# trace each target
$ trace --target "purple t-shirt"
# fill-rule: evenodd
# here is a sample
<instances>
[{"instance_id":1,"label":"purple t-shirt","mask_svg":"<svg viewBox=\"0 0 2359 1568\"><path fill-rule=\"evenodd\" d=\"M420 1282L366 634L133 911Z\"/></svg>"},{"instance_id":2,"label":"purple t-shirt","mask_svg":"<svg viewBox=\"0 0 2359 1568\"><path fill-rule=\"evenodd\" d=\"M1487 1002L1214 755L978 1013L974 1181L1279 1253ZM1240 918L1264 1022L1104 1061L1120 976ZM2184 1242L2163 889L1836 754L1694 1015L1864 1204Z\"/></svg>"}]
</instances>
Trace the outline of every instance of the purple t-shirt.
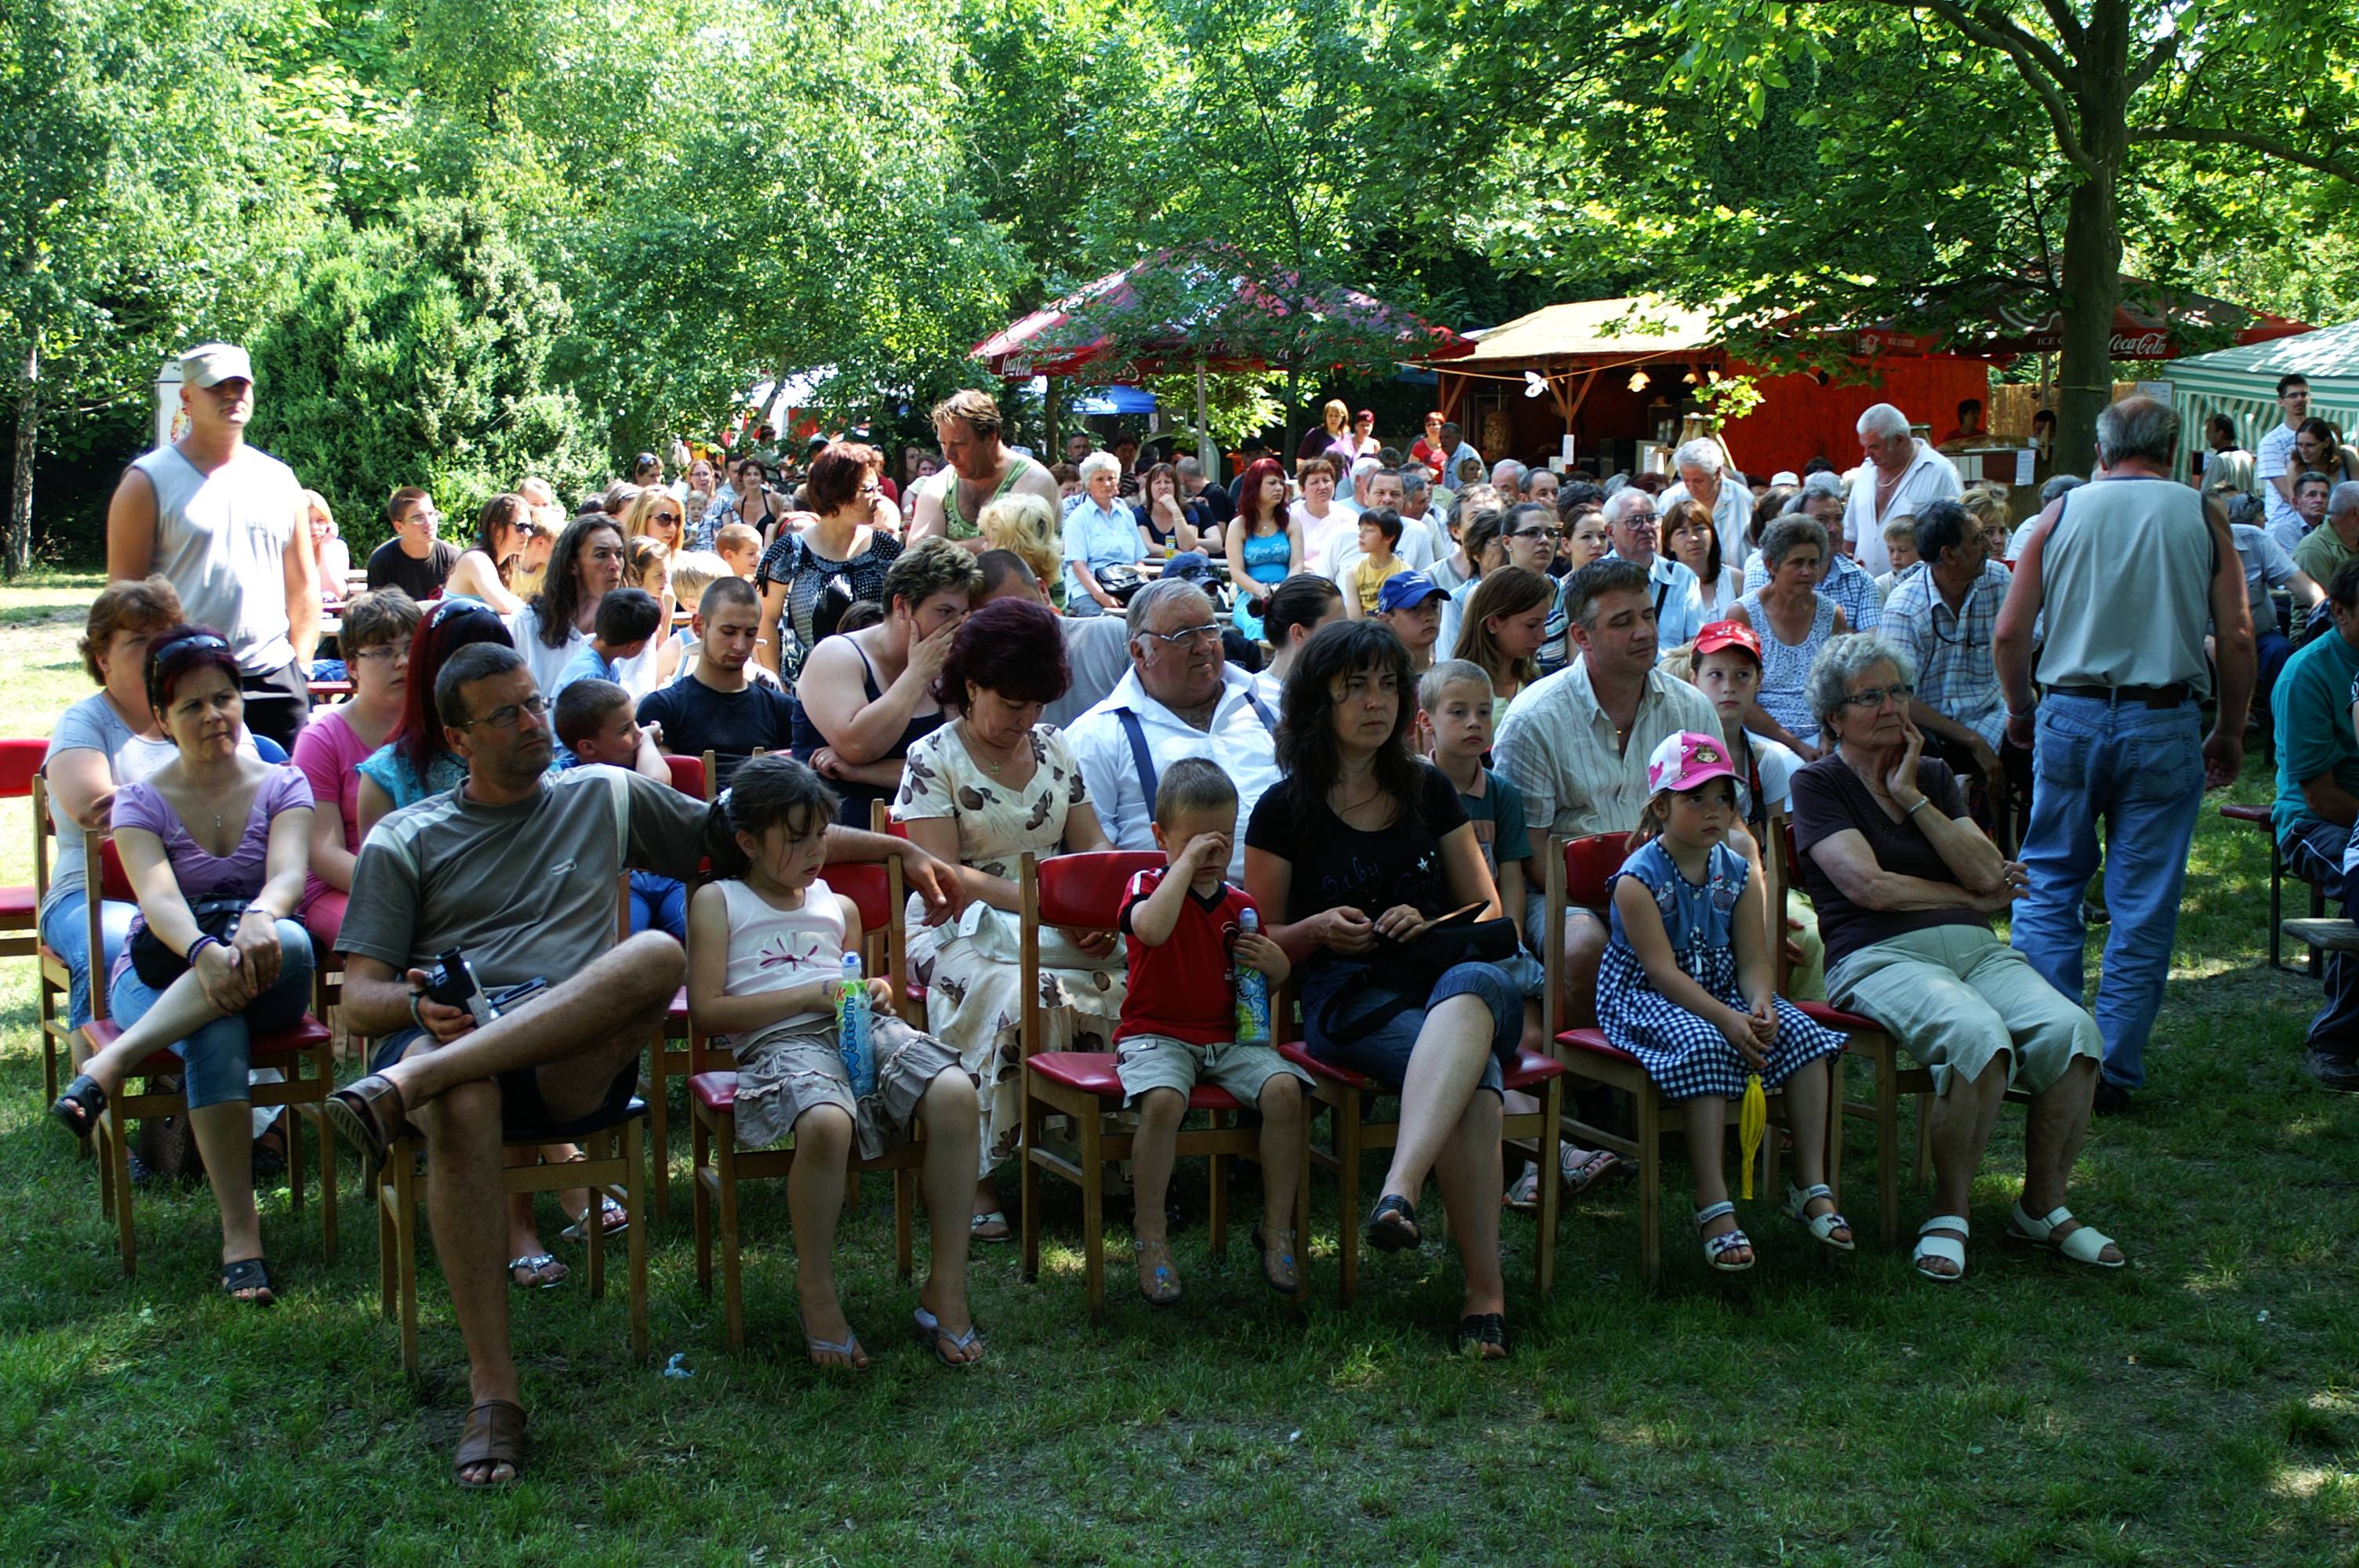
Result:
<instances>
[{"instance_id":1,"label":"purple t-shirt","mask_svg":"<svg viewBox=\"0 0 2359 1568\"><path fill-rule=\"evenodd\" d=\"M356 857L359 847L357 791L360 780L357 765L376 749L362 742L337 709L315 715L297 738L291 761L308 782L312 803L332 798L340 809L345 849ZM333 891L313 872L307 871L305 892L297 914L299 919L319 897Z\"/></svg>"},{"instance_id":2,"label":"purple t-shirt","mask_svg":"<svg viewBox=\"0 0 2359 1568\"><path fill-rule=\"evenodd\" d=\"M267 848L272 821L284 810L312 807L313 795L302 773L289 765L273 766L256 790L244 834L229 857L214 858L188 835L176 813L148 782L124 784L113 803L113 826L143 829L157 835L163 843L180 893L190 904L220 898L253 899L267 881ZM130 966L128 942L113 972L118 975ZM134 917L131 929L135 933L146 925L144 911Z\"/></svg>"}]
</instances>

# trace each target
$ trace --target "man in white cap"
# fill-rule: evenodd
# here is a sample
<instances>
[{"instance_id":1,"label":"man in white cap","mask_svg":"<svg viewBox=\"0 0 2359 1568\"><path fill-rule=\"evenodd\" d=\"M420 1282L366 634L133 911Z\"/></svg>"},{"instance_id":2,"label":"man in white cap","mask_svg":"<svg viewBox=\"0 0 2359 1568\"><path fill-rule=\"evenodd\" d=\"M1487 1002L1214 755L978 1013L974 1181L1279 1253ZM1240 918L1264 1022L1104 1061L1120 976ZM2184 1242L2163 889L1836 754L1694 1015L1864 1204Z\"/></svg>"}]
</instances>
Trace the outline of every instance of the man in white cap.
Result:
<instances>
[{"instance_id":1,"label":"man in white cap","mask_svg":"<svg viewBox=\"0 0 2359 1568\"><path fill-rule=\"evenodd\" d=\"M145 454L129 465L111 501L107 522L107 571L112 581L163 575L178 590L188 622L211 627L229 640L243 674L246 727L289 750L308 714L307 676L320 629L320 597L306 503L295 473L287 465L245 444L245 431L254 407L252 367L244 348L216 341L193 347L179 357L187 431L177 441Z\"/></svg>"}]
</instances>

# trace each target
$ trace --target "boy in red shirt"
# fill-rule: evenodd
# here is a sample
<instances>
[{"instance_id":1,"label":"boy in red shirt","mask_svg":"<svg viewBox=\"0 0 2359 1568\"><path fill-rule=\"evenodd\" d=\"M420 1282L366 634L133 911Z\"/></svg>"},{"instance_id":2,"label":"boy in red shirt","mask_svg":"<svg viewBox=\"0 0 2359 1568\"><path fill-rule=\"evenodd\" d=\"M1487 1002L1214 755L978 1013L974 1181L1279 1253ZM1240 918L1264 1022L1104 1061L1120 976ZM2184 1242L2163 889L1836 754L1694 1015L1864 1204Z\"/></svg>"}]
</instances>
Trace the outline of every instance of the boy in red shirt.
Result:
<instances>
[{"instance_id":1,"label":"boy in red shirt","mask_svg":"<svg viewBox=\"0 0 2359 1568\"><path fill-rule=\"evenodd\" d=\"M1292 1217L1300 1168L1303 1072L1286 1062L1270 1044L1237 1044L1237 1009L1228 976L1233 959L1266 976L1273 993L1289 975L1289 961L1268 935L1240 930L1240 915L1255 907L1240 890L1223 881L1239 808L1236 789L1223 769L1207 759L1177 761L1164 772L1156 794L1153 830L1168 867L1136 874L1126 890L1118 923L1126 938L1127 991L1114 1041L1126 1106L1140 1114L1133 1148L1136 1266L1140 1294L1153 1305L1169 1305L1181 1295L1168 1241L1164 1204L1190 1089L1201 1081L1223 1087L1263 1116L1259 1151L1263 1172L1262 1272L1271 1289L1290 1296L1299 1285Z\"/></svg>"}]
</instances>

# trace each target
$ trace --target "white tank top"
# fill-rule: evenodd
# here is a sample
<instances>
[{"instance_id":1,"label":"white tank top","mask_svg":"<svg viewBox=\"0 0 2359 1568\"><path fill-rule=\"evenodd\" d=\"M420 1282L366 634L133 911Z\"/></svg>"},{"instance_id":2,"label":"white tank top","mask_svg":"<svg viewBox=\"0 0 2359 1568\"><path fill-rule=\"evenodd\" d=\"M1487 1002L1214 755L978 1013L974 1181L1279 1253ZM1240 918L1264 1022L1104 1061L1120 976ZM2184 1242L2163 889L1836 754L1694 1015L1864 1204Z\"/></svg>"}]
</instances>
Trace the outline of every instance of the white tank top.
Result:
<instances>
[{"instance_id":1,"label":"white tank top","mask_svg":"<svg viewBox=\"0 0 2359 1568\"><path fill-rule=\"evenodd\" d=\"M244 445L229 461L209 474L201 472L175 446L147 452L131 465L146 475L155 493L157 515L152 570L172 582L180 598L186 622L219 631L234 648L241 668L253 675L279 670L293 659L286 602L284 556L302 507L301 488L287 464Z\"/></svg>"},{"instance_id":2,"label":"white tank top","mask_svg":"<svg viewBox=\"0 0 2359 1568\"><path fill-rule=\"evenodd\" d=\"M824 880L814 880L805 892L802 907L792 911L778 910L739 880L721 881L731 929L723 989L730 996L755 995L841 977L845 925L840 905ZM830 1021L831 1012L810 1012L779 1021L784 1025Z\"/></svg>"}]
</instances>

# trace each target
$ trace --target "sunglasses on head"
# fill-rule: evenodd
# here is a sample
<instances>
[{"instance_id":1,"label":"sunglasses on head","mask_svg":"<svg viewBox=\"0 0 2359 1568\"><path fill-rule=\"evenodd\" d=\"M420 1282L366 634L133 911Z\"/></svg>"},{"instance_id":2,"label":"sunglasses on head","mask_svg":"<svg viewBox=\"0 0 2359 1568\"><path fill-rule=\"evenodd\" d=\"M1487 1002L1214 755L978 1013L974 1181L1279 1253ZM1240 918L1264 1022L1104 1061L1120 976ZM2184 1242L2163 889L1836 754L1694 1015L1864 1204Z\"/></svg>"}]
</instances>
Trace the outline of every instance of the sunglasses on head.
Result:
<instances>
[{"instance_id":1,"label":"sunglasses on head","mask_svg":"<svg viewBox=\"0 0 2359 1568\"><path fill-rule=\"evenodd\" d=\"M462 595L447 595L436 605L428 617L427 624L437 629L447 618L455 613L480 612L498 620L497 614L488 603L473 597Z\"/></svg>"}]
</instances>

